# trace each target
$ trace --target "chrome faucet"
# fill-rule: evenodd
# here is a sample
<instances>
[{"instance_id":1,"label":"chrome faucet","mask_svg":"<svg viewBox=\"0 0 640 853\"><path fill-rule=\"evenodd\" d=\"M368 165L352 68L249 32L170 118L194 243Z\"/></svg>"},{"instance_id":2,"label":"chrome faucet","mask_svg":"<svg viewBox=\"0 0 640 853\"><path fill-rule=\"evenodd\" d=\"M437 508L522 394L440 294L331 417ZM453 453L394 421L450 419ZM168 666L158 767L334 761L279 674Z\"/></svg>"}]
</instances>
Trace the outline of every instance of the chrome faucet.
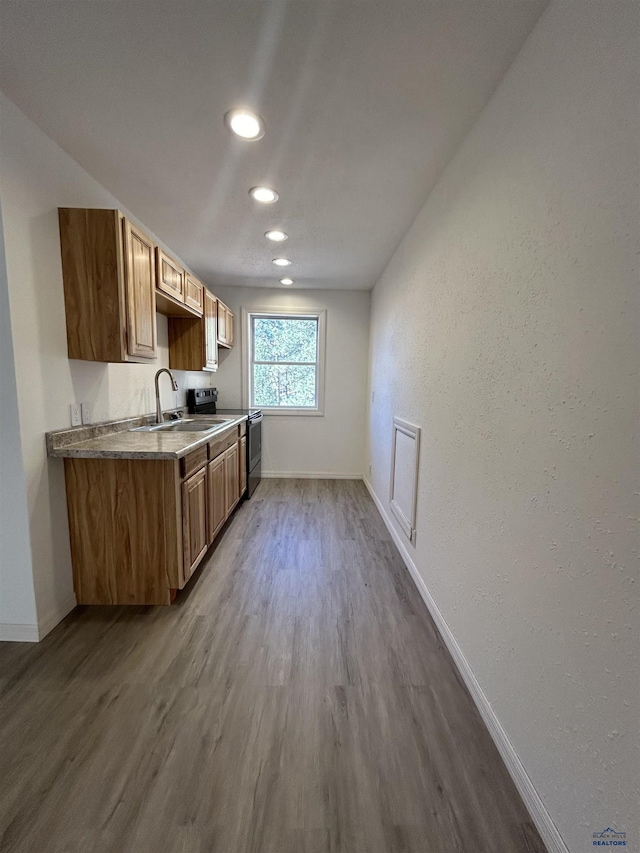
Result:
<instances>
[{"instance_id":1,"label":"chrome faucet","mask_svg":"<svg viewBox=\"0 0 640 853\"><path fill-rule=\"evenodd\" d=\"M177 392L178 388L178 385L173 375L170 370L166 368L159 369L155 376L156 413L156 423L160 424L164 422L164 418L161 406L159 388L159 378L162 373L167 373L171 379L172 385L172 389Z\"/></svg>"}]
</instances>

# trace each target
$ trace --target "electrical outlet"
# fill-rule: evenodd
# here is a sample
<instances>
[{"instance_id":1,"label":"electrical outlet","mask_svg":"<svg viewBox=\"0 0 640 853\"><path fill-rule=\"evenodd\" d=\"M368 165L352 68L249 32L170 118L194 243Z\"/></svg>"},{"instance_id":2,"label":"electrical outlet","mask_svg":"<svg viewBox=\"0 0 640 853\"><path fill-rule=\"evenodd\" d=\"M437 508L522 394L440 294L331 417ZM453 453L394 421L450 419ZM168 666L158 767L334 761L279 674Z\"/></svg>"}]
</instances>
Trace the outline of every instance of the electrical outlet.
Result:
<instances>
[{"instance_id":1,"label":"electrical outlet","mask_svg":"<svg viewBox=\"0 0 640 853\"><path fill-rule=\"evenodd\" d=\"M82 403L81 410L82 424L91 424L91 408L90 403Z\"/></svg>"},{"instance_id":2,"label":"electrical outlet","mask_svg":"<svg viewBox=\"0 0 640 853\"><path fill-rule=\"evenodd\" d=\"M373 404L375 396L375 391L374 389L371 393L371 401Z\"/></svg>"},{"instance_id":3,"label":"electrical outlet","mask_svg":"<svg viewBox=\"0 0 640 853\"><path fill-rule=\"evenodd\" d=\"M369 475L371 475L372 471L372 466L370 462L368 467L369 471Z\"/></svg>"},{"instance_id":4,"label":"electrical outlet","mask_svg":"<svg viewBox=\"0 0 640 853\"><path fill-rule=\"evenodd\" d=\"M70 406L70 412L71 426L77 426L81 425L82 421L81 416L81 409L79 403L71 403Z\"/></svg>"}]
</instances>

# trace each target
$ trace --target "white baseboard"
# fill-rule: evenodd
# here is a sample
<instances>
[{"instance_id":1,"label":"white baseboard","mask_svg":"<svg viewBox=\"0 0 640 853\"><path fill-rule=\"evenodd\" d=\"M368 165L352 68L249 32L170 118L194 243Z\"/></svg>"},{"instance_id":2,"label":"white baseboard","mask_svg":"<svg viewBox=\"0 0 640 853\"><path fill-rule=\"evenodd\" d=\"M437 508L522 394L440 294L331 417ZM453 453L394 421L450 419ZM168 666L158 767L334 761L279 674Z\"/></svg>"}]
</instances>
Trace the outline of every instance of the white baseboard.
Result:
<instances>
[{"instance_id":1,"label":"white baseboard","mask_svg":"<svg viewBox=\"0 0 640 853\"><path fill-rule=\"evenodd\" d=\"M38 639L42 639L66 617L77 605L75 594L71 594L54 608L43 618L38 620L38 631L39 635Z\"/></svg>"},{"instance_id":2,"label":"white baseboard","mask_svg":"<svg viewBox=\"0 0 640 853\"><path fill-rule=\"evenodd\" d=\"M0 623L0 641L25 642L39 642L69 614L77 605L75 594L72 594L54 607L46 616L39 620L37 624L24 624Z\"/></svg>"},{"instance_id":3,"label":"white baseboard","mask_svg":"<svg viewBox=\"0 0 640 853\"><path fill-rule=\"evenodd\" d=\"M40 638L38 624L28 624L0 623L0 642L38 642Z\"/></svg>"},{"instance_id":4,"label":"white baseboard","mask_svg":"<svg viewBox=\"0 0 640 853\"><path fill-rule=\"evenodd\" d=\"M295 471L289 472L267 471L263 471L261 475L264 479L271 478L306 479L336 479L363 480L362 473L347 473L325 472L307 472Z\"/></svg>"},{"instance_id":5,"label":"white baseboard","mask_svg":"<svg viewBox=\"0 0 640 853\"><path fill-rule=\"evenodd\" d=\"M568 849L528 775L508 737L443 616L386 511L367 478L363 477L364 482L392 537L404 562L426 605L446 645L511 776L538 831L550 853L569 853Z\"/></svg>"}]
</instances>

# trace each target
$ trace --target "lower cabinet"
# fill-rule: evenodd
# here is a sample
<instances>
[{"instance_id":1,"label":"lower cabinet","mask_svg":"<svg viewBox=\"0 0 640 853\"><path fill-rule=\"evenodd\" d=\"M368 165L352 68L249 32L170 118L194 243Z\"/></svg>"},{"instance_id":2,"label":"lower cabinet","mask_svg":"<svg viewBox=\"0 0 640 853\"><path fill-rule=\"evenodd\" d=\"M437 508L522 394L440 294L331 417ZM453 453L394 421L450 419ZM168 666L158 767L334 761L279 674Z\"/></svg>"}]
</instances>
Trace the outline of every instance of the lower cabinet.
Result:
<instances>
[{"instance_id":1,"label":"lower cabinet","mask_svg":"<svg viewBox=\"0 0 640 853\"><path fill-rule=\"evenodd\" d=\"M238 450L238 444L236 443L225 452L225 475L226 497L226 510L228 515L232 512L238 502L240 497L239 488L239 473Z\"/></svg>"},{"instance_id":2,"label":"lower cabinet","mask_svg":"<svg viewBox=\"0 0 640 853\"><path fill-rule=\"evenodd\" d=\"M216 456L208 465L207 477L208 481L208 508L209 530L209 544L211 544L238 502L244 490L239 488L240 479L239 448L242 441L246 442L245 437L241 439Z\"/></svg>"},{"instance_id":3,"label":"lower cabinet","mask_svg":"<svg viewBox=\"0 0 640 853\"><path fill-rule=\"evenodd\" d=\"M239 463L239 498L246 492L247 483L247 443L246 434L242 435L238 443Z\"/></svg>"},{"instance_id":4,"label":"lower cabinet","mask_svg":"<svg viewBox=\"0 0 640 853\"><path fill-rule=\"evenodd\" d=\"M156 460L89 458L65 458L64 463L74 588L78 604L171 604L173 590L185 585L183 566L183 515L180 468L177 460Z\"/></svg>"},{"instance_id":5,"label":"lower cabinet","mask_svg":"<svg viewBox=\"0 0 640 853\"><path fill-rule=\"evenodd\" d=\"M80 458L64 459L74 586L78 604L170 604L179 588L184 587L238 502L244 490L245 438L242 427L233 426L180 460Z\"/></svg>"},{"instance_id":6,"label":"lower cabinet","mask_svg":"<svg viewBox=\"0 0 640 853\"><path fill-rule=\"evenodd\" d=\"M227 517L225 471L225 453L223 452L209 463L207 473L208 507L208 536L209 544L213 541L225 522Z\"/></svg>"},{"instance_id":7,"label":"lower cabinet","mask_svg":"<svg viewBox=\"0 0 640 853\"><path fill-rule=\"evenodd\" d=\"M207 535L207 470L206 466L182 483L183 551L183 572L185 583L189 578L206 551L209 543Z\"/></svg>"}]
</instances>

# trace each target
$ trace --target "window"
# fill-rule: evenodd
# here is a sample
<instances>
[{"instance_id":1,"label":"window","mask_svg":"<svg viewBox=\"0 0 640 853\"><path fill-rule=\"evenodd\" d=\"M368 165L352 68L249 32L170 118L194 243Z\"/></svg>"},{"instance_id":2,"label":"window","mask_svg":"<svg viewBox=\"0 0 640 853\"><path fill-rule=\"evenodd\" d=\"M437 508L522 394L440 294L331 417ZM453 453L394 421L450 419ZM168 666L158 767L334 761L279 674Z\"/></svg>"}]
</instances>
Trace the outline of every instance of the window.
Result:
<instances>
[{"instance_id":1,"label":"window","mask_svg":"<svg viewBox=\"0 0 640 853\"><path fill-rule=\"evenodd\" d=\"M248 404L262 409L270 414L323 414L323 367L325 311L314 311L300 313L283 310L279 311L245 311L248 347L248 375L246 379Z\"/></svg>"}]
</instances>

